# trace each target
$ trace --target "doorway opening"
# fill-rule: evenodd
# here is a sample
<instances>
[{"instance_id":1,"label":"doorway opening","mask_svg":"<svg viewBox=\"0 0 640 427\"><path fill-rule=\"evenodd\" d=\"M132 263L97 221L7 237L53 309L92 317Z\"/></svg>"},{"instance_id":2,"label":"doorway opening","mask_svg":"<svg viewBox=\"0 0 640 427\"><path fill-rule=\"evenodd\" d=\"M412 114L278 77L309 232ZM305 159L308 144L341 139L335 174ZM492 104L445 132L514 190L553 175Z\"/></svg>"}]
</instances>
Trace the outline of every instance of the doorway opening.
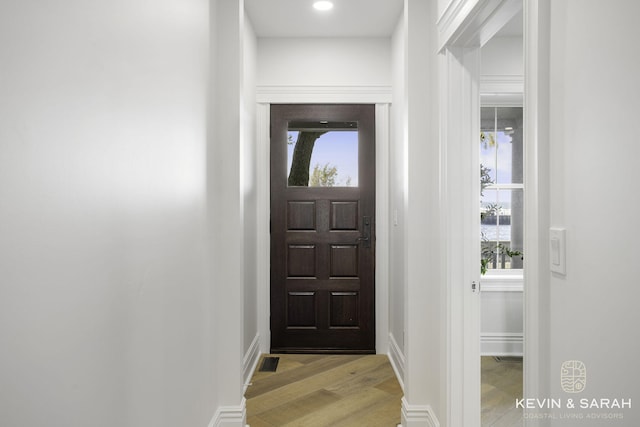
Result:
<instances>
[{"instance_id":1,"label":"doorway opening","mask_svg":"<svg viewBox=\"0 0 640 427\"><path fill-rule=\"evenodd\" d=\"M481 182L479 141L481 137L481 91L484 105L491 107L499 106L484 103L486 95L505 99L517 93L520 99L518 106L523 108L524 122L524 184L533 190L524 195L523 216L526 220L524 233L523 262L527 267L523 272L522 298L527 310L522 312L523 320L522 338L524 396L534 396L539 383L535 378L535 368L537 363L536 346L540 341L538 322L539 302L537 291L523 284L534 283L539 262L539 207L536 196L539 163L537 155L539 124L537 83L540 79L538 50L535 39L544 20L540 14L541 5L536 1L504 0L499 2L483 3L469 11L459 13L459 21L451 26L443 25L441 32L441 50L444 54L446 88L442 102L445 110L442 120L447 153L456 153L447 159L446 170L448 196L447 209L450 217L448 254L451 260L459 259L463 254L464 268L456 270L453 260L448 262L447 295L450 301L447 312L451 343L449 347L448 372L452 377L448 399L448 425L472 427L481 425L481 347L488 342L481 343L481 301L487 280L481 274L481 236L480 199ZM499 64L488 60L481 51L500 30L523 10L520 20L526 21L520 43L519 73L504 73L502 65L487 73L482 67ZM496 239L493 247L499 259L498 244L500 240ZM512 287L513 283L502 283L503 290ZM509 60L509 55L503 52L502 56Z\"/></svg>"},{"instance_id":2,"label":"doorway opening","mask_svg":"<svg viewBox=\"0 0 640 427\"><path fill-rule=\"evenodd\" d=\"M523 94L524 89L523 36L523 14L521 10L497 32L480 50L480 122L479 145L480 189L480 319L481 425L487 427L522 424L522 410L515 407L514 402L523 397L524 305L524 204L525 194L524 169L524 127Z\"/></svg>"},{"instance_id":3,"label":"doorway opening","mask_svg":"<svg viewBox=\"0 0 640 427\"><path fill-rule=\"evenodd\" d=\"M480 167L481 182L480 199L481 276L480 313L481 397L482 427L490 427L504 425L514 425L522 421L522 410L515 407L514 402L523 397L523 292L524 288L523 267L524 220L523 143L523 112L521 106L497 107L499 106L481 106Z\"/></svg>"}]
</instances>

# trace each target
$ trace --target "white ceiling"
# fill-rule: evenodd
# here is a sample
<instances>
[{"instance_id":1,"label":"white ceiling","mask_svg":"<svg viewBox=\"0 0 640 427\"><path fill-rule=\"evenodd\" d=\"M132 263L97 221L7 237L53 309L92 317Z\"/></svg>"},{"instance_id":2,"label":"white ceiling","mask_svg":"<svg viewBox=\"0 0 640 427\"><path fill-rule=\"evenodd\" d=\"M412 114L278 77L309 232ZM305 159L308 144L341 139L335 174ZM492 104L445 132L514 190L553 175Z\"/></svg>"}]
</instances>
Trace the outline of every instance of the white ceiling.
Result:
<instances>
[{"instance_id":1,"label":"white ceiling","mask_svg":"<svg viewBox=\"0 0 640 427\"><path fill-rule=\"evenodd\" d=\"M258 37L387 37L392 34L400 16L403 6L403 0L333 0L334 8L327 12L319 12L312 8L313 0L245 0L245 8Z\"/></svg>"}]
</instances>

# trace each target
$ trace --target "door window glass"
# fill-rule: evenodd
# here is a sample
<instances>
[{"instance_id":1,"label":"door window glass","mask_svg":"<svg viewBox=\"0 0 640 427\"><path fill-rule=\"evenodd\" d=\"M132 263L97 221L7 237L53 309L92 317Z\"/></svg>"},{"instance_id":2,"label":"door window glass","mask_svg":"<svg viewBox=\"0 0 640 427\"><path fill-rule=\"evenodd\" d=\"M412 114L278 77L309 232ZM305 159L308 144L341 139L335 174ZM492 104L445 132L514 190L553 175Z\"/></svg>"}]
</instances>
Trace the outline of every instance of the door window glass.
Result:
<instances>
[{"instance_id":1,"label":"door window glass","mask_svg":"<svg viewBox=\"0 0 640 427\"><path fill-rule=\"evenodd\" d=\"M319 122L289 122L287 137L287 161L288 187L358 187L358 137L357 122L333 122L321 121Z\"/></svg>"}]
</instances>

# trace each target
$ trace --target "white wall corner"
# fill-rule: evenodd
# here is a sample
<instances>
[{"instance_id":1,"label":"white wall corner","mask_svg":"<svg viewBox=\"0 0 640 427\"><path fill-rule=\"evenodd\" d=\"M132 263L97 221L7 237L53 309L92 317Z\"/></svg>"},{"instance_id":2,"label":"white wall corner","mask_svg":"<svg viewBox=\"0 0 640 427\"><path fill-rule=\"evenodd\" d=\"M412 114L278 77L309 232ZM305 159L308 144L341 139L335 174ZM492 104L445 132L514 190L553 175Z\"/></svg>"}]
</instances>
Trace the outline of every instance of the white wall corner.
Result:
<instances>
[{"instance_id":1,"label":"white wall corner","mask_svg":"<svg viewBox=\"0 0 640 427\"><path fill-rule=\"evenodd\" d=\"M209 424L208 427L246 427L246 399L243 397L239 406L223 406L219 407Z\"/></svg>"},{"instance_id":2,"label":"white wall corner","mask_svg":"<svg viewBox=\"0 0 640 427\"><path fill-rule=\"evenodd\" d=\"M243 379L244 381L243 394L245 393L251 379L258 363L260 356L260 335L257 333L245 354L243 358Z\"/></svg>"},{"instance_id":3,"label":"white wall corner","mask_svg":"<svg viewBox=\"0 0 640 427\"><path fill-rule=\"evenodd\" d=\"M397 379L403 391L404 391L404 383L405 365L406 361L405 356L403 352L400 348L392 333L389 333L389 351L388 355L393 369L394 369Z\"/></svg>"},{"instance_id":4,"label":"white wall corner","mask_svg":"<svg viewBox=\"0 0 640 427\"><path fill-rule=\"evenodd\" d=\"M402 427L440 427L440 424L430 405L410 405L403 396L402 401Z\"/></svg>"}]
</instances>

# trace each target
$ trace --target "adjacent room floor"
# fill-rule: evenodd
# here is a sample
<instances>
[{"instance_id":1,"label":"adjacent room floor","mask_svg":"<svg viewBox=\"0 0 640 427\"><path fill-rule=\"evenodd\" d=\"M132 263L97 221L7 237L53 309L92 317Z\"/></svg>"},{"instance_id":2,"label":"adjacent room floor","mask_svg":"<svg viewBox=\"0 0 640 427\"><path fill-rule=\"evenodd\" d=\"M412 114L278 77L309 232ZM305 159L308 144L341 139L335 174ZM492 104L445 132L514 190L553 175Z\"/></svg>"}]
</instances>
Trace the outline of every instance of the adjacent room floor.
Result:
<instances>
[{"instance_id":1,"label":"adjacent room floor","mask_svg":"<svg viewBox=\"0 0 640 427\"><path fill-rule=\"evenodd\" d=\"M522 398L523 382L523 367L522 358L507 357L503 358L486 357L481 357L482 384L481 389L482 415L482 427L514 427L522 425L522 410L515 407L515 401Z\"/></svg>"}]
</instances>

